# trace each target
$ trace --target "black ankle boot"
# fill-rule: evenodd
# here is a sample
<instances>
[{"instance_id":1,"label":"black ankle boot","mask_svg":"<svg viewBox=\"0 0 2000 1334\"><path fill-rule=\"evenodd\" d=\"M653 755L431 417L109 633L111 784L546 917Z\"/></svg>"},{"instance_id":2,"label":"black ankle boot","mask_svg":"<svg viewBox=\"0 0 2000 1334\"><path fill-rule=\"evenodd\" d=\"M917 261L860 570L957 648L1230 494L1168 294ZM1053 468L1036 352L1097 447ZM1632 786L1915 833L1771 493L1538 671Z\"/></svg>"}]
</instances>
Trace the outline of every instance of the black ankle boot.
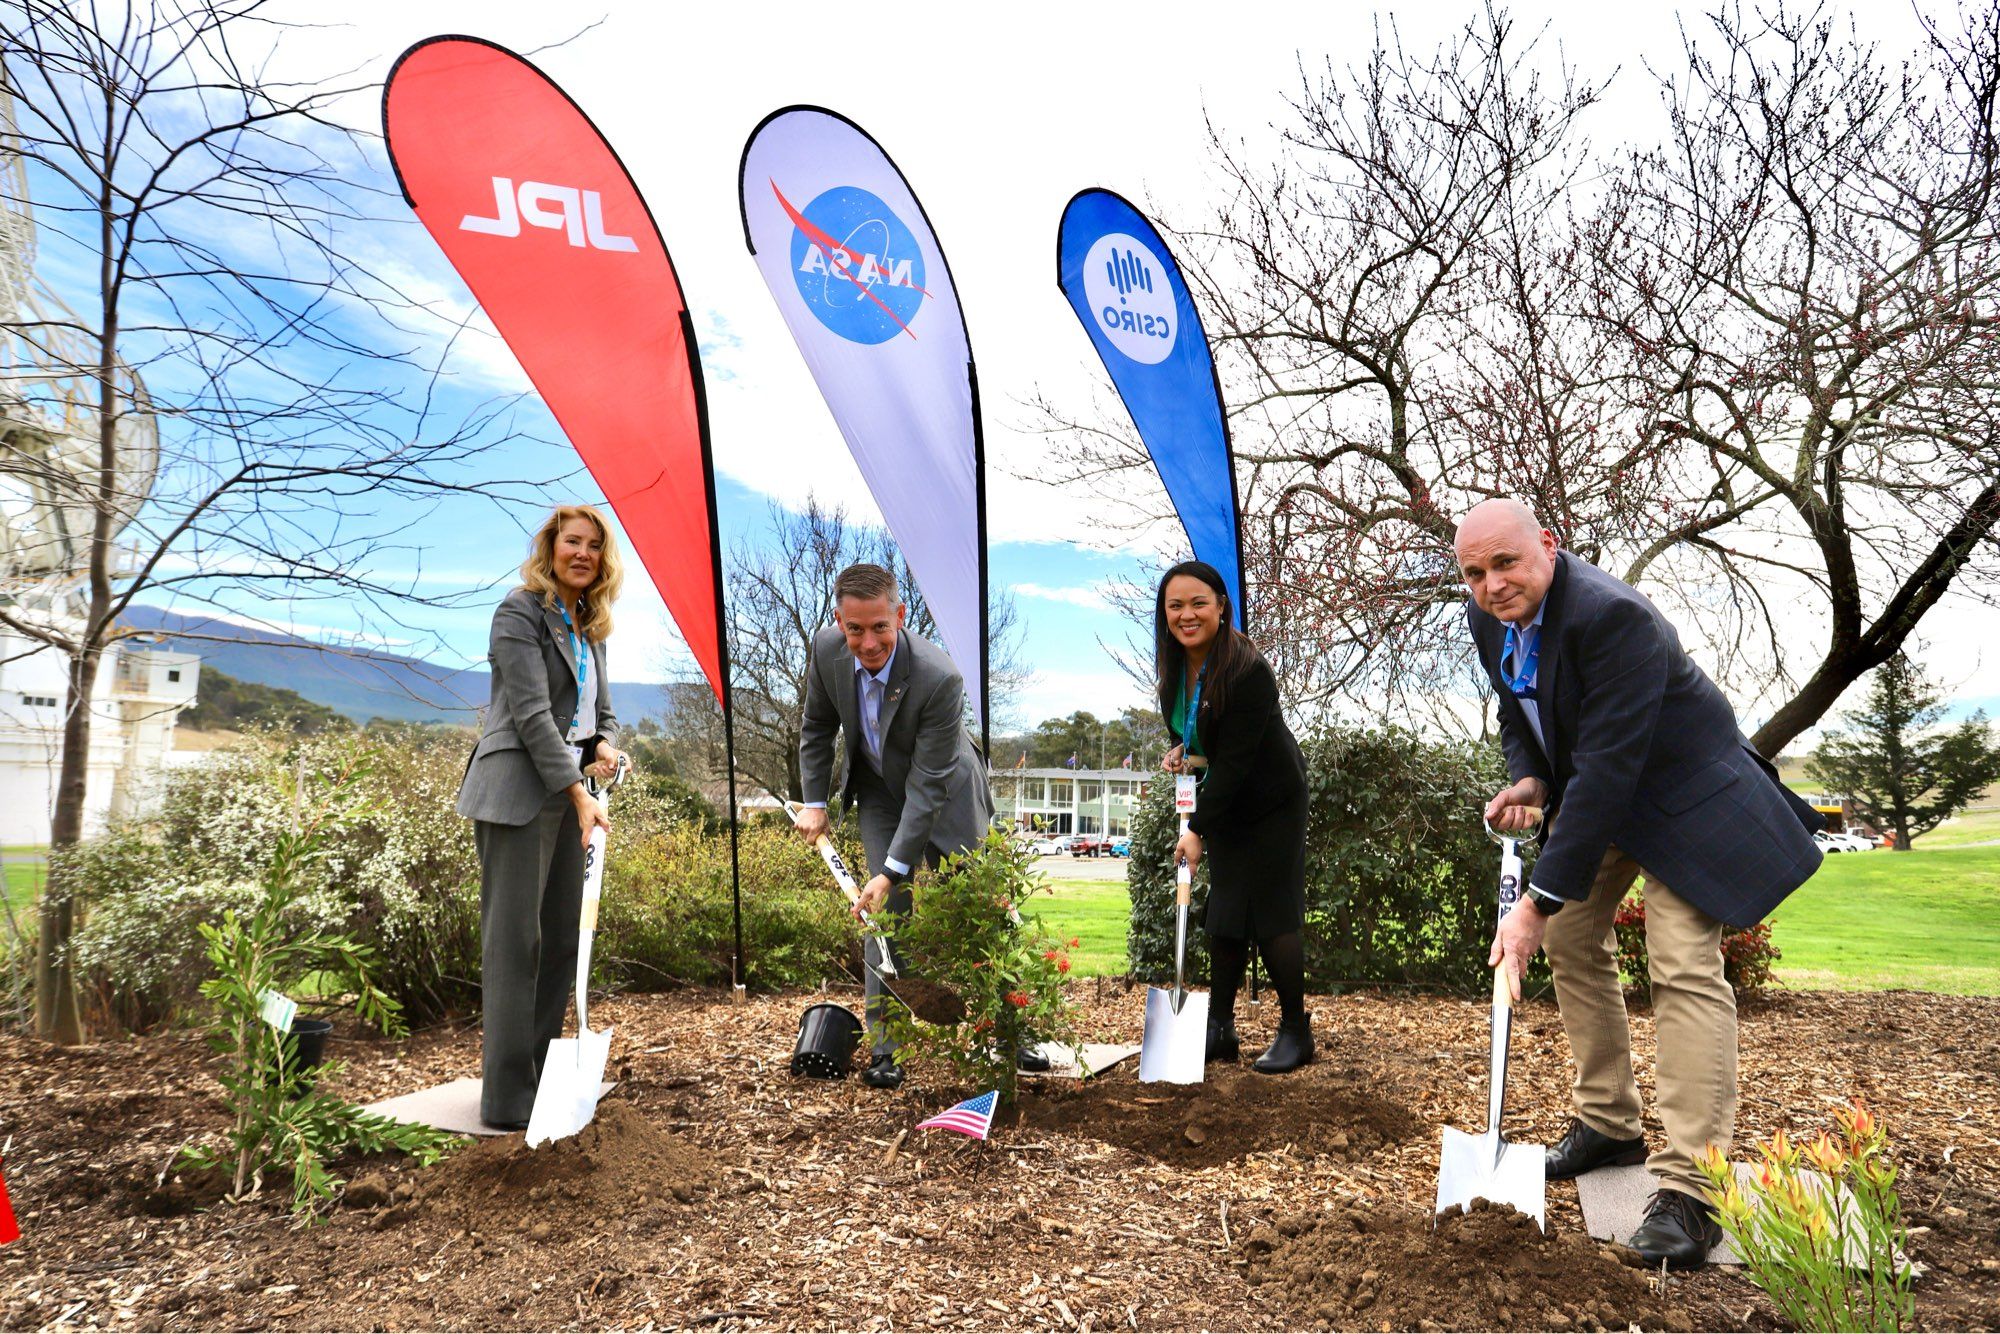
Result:
<instances>
[{"instance_id":1,"label":"black ankle boot","mask_svg":"<svg viewBox=\"0 0 2000 1334\"><path fill-rule=\"evenodd\" d=\"M1232 1015L1215 1016L1211 1013L1206 1026L1205 1064L1220 1061L1236 1061L1240 1055L1240 1043Z\"/></svg>"},{"instance_id":2,"label":"black ankle boot","mask_svg":"<svg viewBox=\"0 0 2000 1334\"><path fill-rule=\"evenodd\" d=\"M1262 1074L1281 1074L1291 1072L1312 1061L1315 1055L1315 1046L1308 1015L1301 1015L1296 1018L1284 1018L1280 1020L1276 1036L1270 1046L1253 1064L1253 1069Z\"/></svg>"}]
</instances>

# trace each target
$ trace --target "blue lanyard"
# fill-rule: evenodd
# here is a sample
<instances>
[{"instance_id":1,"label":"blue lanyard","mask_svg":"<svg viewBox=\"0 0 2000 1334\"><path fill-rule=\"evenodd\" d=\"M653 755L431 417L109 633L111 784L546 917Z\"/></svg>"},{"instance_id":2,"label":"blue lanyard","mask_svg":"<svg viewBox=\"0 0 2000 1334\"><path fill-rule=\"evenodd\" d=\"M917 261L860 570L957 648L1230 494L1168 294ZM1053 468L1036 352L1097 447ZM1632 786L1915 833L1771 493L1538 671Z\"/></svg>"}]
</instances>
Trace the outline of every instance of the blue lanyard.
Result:
<instances>
[{"instance_id":1,"label":"blue lanyard","mask_svg":"<svg viewBox=\"0 0 2000 1334\"><path fill-rule=\"evenodd\" d=\"M577 670L577 692L576 703L568 729L573 733L580 716L580 710L588 674L589 655L587 642L580 637L576 631L567 606L558 598L558 608L562 615L572 652L575 658Z\"/></svg>"},{"instance_id":2,"label":"blue lanyard","mask_svg":"<svg viewBox=\"0 0 2000 1334\"><path fill-rule=\"evenodd\" d=\"M1538 627L1531 627L1532 644L1523 655L1520 651L1523 641L1516 627L1509 623L1504 640L1501 669L1503 678L1513 694L1521 698L1536 699L1535 680L1537 672L1540 646ZM1519 667L1518 672L1509 674L1505 660L1513 655Z\"/></svg>"},{"instance_id":3,"label":"blue lanyard","mask_svg":"<svg viewBox=\"0 0 2000 1334\"><path fill-rule=\"evenodd\" d=\"M1184 747L1192 747L1200 742L1196 730L1198 710L1206 667L1205 661L1203 665L1198 671L1194 689L1187 705L1182 736Z\"/></svg>"}]
</instances>

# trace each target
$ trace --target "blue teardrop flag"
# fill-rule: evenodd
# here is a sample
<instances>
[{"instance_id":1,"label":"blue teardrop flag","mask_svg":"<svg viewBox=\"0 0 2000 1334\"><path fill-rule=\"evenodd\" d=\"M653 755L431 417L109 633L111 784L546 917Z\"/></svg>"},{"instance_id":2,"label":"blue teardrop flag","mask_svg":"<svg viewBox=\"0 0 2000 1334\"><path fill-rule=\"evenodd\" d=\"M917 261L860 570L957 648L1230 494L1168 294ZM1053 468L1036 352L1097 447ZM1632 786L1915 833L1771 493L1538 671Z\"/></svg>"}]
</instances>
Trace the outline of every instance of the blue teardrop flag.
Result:
<instances>
[{"instance_id":1,"label":"blue teardrop flag","mask_svg":"<svg viewBox=\"0 0 2000 1334\"><path fill-rule=\"evenodd\" d=\"M1224 574L1239 630L1247 624L1247 603L1243 582L1235 468L1214 363L1199 315L1169 248L1151 222L1126 200L1111 191L1095 188L1077 193L1065 208L1058 229L1058 283L1089 334L1152 459L1198 558Z\"/></svg>"}]
</instances>

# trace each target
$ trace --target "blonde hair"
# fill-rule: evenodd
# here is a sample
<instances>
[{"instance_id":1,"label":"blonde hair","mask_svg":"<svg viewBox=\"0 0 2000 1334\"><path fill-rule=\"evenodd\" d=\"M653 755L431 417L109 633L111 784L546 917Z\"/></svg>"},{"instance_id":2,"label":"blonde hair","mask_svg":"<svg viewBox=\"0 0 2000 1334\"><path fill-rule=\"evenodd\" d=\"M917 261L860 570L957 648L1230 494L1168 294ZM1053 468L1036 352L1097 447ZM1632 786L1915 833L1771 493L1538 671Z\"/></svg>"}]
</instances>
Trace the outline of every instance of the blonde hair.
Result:
<instances>
[{"instance_id":1,"label":"blonde hair","mask_svg":"<svg viewBox=\"0 0 2000 1334\"><path fill-rule=\"evenodd\" d=\"M621 591L623 579L622 559L608 524L600 512L588 505L557 506L532 537L528 554L519 570L522 586L540 597L546 609L554 609L558 604L558 582L554 567L555 542L564 524L575 518L586 518L594 524L602 540L599 568L595 579L578 600L578 630L588 641L604 642L613 630L612 606Z\"/></svg>"}]
</instances>

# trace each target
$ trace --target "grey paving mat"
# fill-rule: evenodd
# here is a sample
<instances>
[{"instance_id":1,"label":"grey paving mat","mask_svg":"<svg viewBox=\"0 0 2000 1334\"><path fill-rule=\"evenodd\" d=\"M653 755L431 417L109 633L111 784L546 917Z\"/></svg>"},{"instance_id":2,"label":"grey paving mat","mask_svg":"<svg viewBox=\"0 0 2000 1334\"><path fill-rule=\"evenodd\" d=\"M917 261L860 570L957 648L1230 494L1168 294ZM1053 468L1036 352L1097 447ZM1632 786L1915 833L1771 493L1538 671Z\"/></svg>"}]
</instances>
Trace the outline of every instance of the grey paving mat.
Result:
<instances>
[{"instance_id":1,"label":"grey paving mat","mask_svg":"<svg viewBox=\"0 0 2000 1334\"><path fill-rule=\"evenodd\" d=\"M1044 1043L1038 1048L1051 1059L1052 1069L1043 1075L1028 1077L1084 1078L1086 1069L1091 1075L1101 1074L1140 1052L1139 1045L1113 1044L1085 1044L1080 1050L1056 1043Z\"/></svg>"},{"instance_id":2,"label":"grey paving mat","mask_svg":"<svg viewBox=\"0 0 2000 1334\"><path fill-rule=\"evenodd\" d=\"M468 1077L367 1105L365 1110L402 1122L429 1125L452 1133L479 1136L494 1136L506 1133L485 1125L480 1119L481 1080ZM600 1088L600 1097L616 1085L606 1081Z\"/></svg>"},{"instance_id":3,"label":"grey paving mat","mask_svg":"<svg viewBox=\"0 0 2000 1334\"><path fill-rule=\"evenodd\" d=\"M1604 1167L1576 1179L1586 1229L1591 1237L1624 1243L1641 1223L1647 1199L1655 1188L1655 1180L1642 1165ZM1866 1256L1859 1235L1854 1199L1843 1189L1840 1212L1849 1229L1848 1250L1851 1262L1860 1264ZM1710 1254L1711 1264L1741 1265L1742 1261L1732 1242L1727 1236ZM1754 1166L1741 1162L1734 1164L1737 1176L1747 1189L1754 1176ZM1830 1184L1819 1173L1803 1172L1806 1182L1824 1194ZM1901 1265L1909 1266L1907 1257L1899 1257ZM1924 1267L1917 1265L1914 1272L1921 1274Z\"/></svg>"}]
</instances>

